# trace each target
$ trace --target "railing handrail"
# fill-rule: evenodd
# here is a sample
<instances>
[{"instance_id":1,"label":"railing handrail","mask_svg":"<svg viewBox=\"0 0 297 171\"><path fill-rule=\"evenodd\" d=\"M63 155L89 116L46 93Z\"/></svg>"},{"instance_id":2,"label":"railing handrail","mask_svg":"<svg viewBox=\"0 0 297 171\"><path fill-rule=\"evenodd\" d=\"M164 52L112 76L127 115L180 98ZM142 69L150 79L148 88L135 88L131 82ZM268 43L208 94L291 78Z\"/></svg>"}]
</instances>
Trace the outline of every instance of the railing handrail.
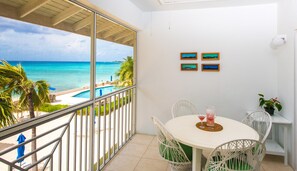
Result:
<instances>
[{"instance_id":1,"label":"railing handrail","mask_svg":"<svg viewBox=\"0 0 297 171\"><path fill-rule=\"evenodd\" d=\"M0 141L9 137L27 130L38 126L56 119L67 115L71 113L86 107L92 104L93 102L92 100L88 100L88 101L80 103L58 111L50 113L51 114L44 115L19 123L13 125L2 129L0 129ZM100 97L95 99L96 102L107 98L116 94L121 93L134 88L137 86L133 85L113 92L102 96Z\"/></svg>"},{"instance_id":2,"label":"railing handrail","mask_svg":"<svg viewBox=\"0 0 297 171\"><path fill-rule=\"evenodd\" d=\"M124 88L121 89L107 94L99 97L94 99L96 100L94 101L97 101L105 99L108 97L113 96L116 94L118 94L126 91L136 87L136 85L132 85L134 86L131 86Z\"/></svg>"}]
</instances>

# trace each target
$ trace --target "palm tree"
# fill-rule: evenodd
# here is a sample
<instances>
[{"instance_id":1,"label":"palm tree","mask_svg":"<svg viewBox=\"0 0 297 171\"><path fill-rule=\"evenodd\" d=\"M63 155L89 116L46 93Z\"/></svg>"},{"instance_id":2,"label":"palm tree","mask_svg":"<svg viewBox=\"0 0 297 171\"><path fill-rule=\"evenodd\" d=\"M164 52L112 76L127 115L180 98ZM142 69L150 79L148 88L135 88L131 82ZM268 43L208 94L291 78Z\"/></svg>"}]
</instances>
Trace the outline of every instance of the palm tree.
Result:
<instances>
[{"instance_id":1,"label":"palm tree","mask_svg":"<svg viewBox=\"0 0 297 171\"><path fill-rule=\"evenodd\" d=\"M0 72L0 85L1 91L10 95L14 94L19 95L18 101L20 106L25 109L29 110L30 119L35 118L35 109L37 109L43 104L49 102L49 84L45 81L41 80L35 82L27 78L27 76L22 66L21 65L13 66L7 62L1 59ZM32 127L32 138L36 137L36 127ZM32 151L36 150L36 139L31 144ZM37 161L37 154L33 152L32 157L32 161L35 162ZM33 169L37 170L37 166Z\"/></svg>"},{"instance_id":2,"label":"palm tree","mask_svg":"<svg viewBox=\"0 0 297 171\"><path fill-rule=\"evenodd\" d=\"M16 120L13 114L13 103L11 98L12 97L5 93L0 93L0 128L11 125L11 124L15 123Z\"/></svg>"},{"instance_id":3,"label":"palm tree","mask_svg":"<svg viewBox=\"0 0 297 171\"><path fill-rule=\"evenodd\" d=\"M133 84L133 72L134 66L133 58L130 56L129 56L125 59L124 57L124 61L121 65L120 68L116 74L119 78L117 81L117 86L121 87L128 86L132 86Z\"/></svg>"}]
</instances>

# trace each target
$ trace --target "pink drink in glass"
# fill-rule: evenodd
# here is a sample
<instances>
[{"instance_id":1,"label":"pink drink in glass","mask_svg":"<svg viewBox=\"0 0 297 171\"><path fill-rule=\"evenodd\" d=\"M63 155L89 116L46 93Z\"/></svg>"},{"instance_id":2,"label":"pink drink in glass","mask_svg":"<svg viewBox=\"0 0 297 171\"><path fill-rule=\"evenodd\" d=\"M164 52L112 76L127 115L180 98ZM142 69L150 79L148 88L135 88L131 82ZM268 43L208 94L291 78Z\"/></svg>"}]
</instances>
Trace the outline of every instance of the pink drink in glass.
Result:
<instances>
[{"instance_id":1,"label":"pink drink in glass","mask_svg":"<svg viewBox=\"0 0 297 171\"><path fill-rule=\"evenodd\" d=\"M214 106L208 106L206 110L206 116L207 122L207 126L212 126L212 128L215 124L214 122L215 116L215 111Z\"/></svg>"},{"instance_id":2,"label":"pink drink in glass","mask_svg":"<svg viewBox=\"0 0 297 171\"><path fill-rule=\"evenodd\" d=\"M201 122L205 119L205 116L203 115L199 115L201 116L198 116Z\"/></svg>"},{"instance_id":3,"label":"pink drink in glass","mask_svg":"<svg viewBox=\"0 0 297 171\"><path fill-rule=\"evenodd\" d=\"M200 114L201 115L198 115L199 120L200 118L200 126L199 127L203 129L206 127L204 126L202 121L205 119L205 115Z\"/></svg>"},{"instance_id":4,"label":"pink drink in glass","mask_svg":"<svg viewBox=\"0 0 297 171\"><path fill-rule=\"evenodd\" d=\"M214 114L212 113L208 113L207 116L207 126L214 126Z\"/></svg>"}]
</instances>

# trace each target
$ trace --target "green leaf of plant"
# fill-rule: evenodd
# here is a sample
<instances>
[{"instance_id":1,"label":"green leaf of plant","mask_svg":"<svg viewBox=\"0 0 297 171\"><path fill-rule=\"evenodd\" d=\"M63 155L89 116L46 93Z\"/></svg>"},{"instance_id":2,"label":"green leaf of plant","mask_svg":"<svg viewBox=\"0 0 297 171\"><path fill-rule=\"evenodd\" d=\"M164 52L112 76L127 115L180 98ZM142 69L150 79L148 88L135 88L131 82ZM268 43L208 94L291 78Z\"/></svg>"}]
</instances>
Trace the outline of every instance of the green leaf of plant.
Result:
<instances>
[{"instance_id":1,"label":"green leaf of plant","mask_svg":"<svg viewBox=\"0 0 297 171\"><path fill-rule=\"evenodd\" d=\"M265 100L265 106L268 108L274 108L274 103L273 102L269 100Z\"/></svg>"},{"instance_id":2,"label":"green leaf of plant","mask_svg":"<svg viewBox=\"0 0 297 171\"><path fill-rule=\"evenodd\" d=\"M279 111L282 110L282 106L280 102L279 102L277 98L271 98L268 100L264 99L264 95L259 93L258 96L259 94L259 106L266 108L272 109L276 109L275 108Z\"/></svg>"},{"instance_id":3,"label":"green leaf of plant","mask_svg":"<svg viewBox=\"0 0 297 171\"><path fill-rule=\"evenodd\" d=\"M279 103L276 103L275 106L278 110L279 112L282 108L282 107Z\"/></svg>"}]
</instances>

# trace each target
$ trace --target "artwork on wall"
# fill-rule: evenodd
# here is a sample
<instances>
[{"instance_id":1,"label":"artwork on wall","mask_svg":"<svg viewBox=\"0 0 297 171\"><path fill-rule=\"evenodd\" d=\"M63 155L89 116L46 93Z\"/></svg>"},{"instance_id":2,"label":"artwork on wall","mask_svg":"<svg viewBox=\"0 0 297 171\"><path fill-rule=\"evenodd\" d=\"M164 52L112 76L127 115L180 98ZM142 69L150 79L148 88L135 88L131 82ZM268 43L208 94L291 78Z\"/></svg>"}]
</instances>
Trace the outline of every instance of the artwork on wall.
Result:
<instances>
[{"instance_id":1,"label":"artwork on wall","mask_svg":"<svg viewBox=\"0 0 297 171\"><path fill-rule=\"evenodd\" d=\"M219 72L220 70L220 64L201 64L201 68L203 72Z\"/></svg>"},{"instance_id":2,"label":"artwork on wall","mask_svg":"<svg viewBox=\"0 0 297 171\"><path fill-rule=\"evenodd\" d=\"M207 53L202 53L201 55L201 59L204 60L220 60L220 53L218 52L211 52Z\"/></svg>"},{"instance_id":3,"label":"artwork on wall","mask_svg":"<svg viewBox=\"0 0 297 171\"><path fill-rule=\"evenodd\" d=\"M198 69L198 64L196 63L182 63L181 66L181 71L197 71Z\"/></svg>"},{"instance_id":4,"label":"artwork on wall","mask_svg":"<svg viewBox=\"0 0 297 171\"><path fill-rule=\"evenodd\" d=\"M180 59L183 60L197 60L197 52L182 52L180 55Z\"/></svg>"}]
</instances>

